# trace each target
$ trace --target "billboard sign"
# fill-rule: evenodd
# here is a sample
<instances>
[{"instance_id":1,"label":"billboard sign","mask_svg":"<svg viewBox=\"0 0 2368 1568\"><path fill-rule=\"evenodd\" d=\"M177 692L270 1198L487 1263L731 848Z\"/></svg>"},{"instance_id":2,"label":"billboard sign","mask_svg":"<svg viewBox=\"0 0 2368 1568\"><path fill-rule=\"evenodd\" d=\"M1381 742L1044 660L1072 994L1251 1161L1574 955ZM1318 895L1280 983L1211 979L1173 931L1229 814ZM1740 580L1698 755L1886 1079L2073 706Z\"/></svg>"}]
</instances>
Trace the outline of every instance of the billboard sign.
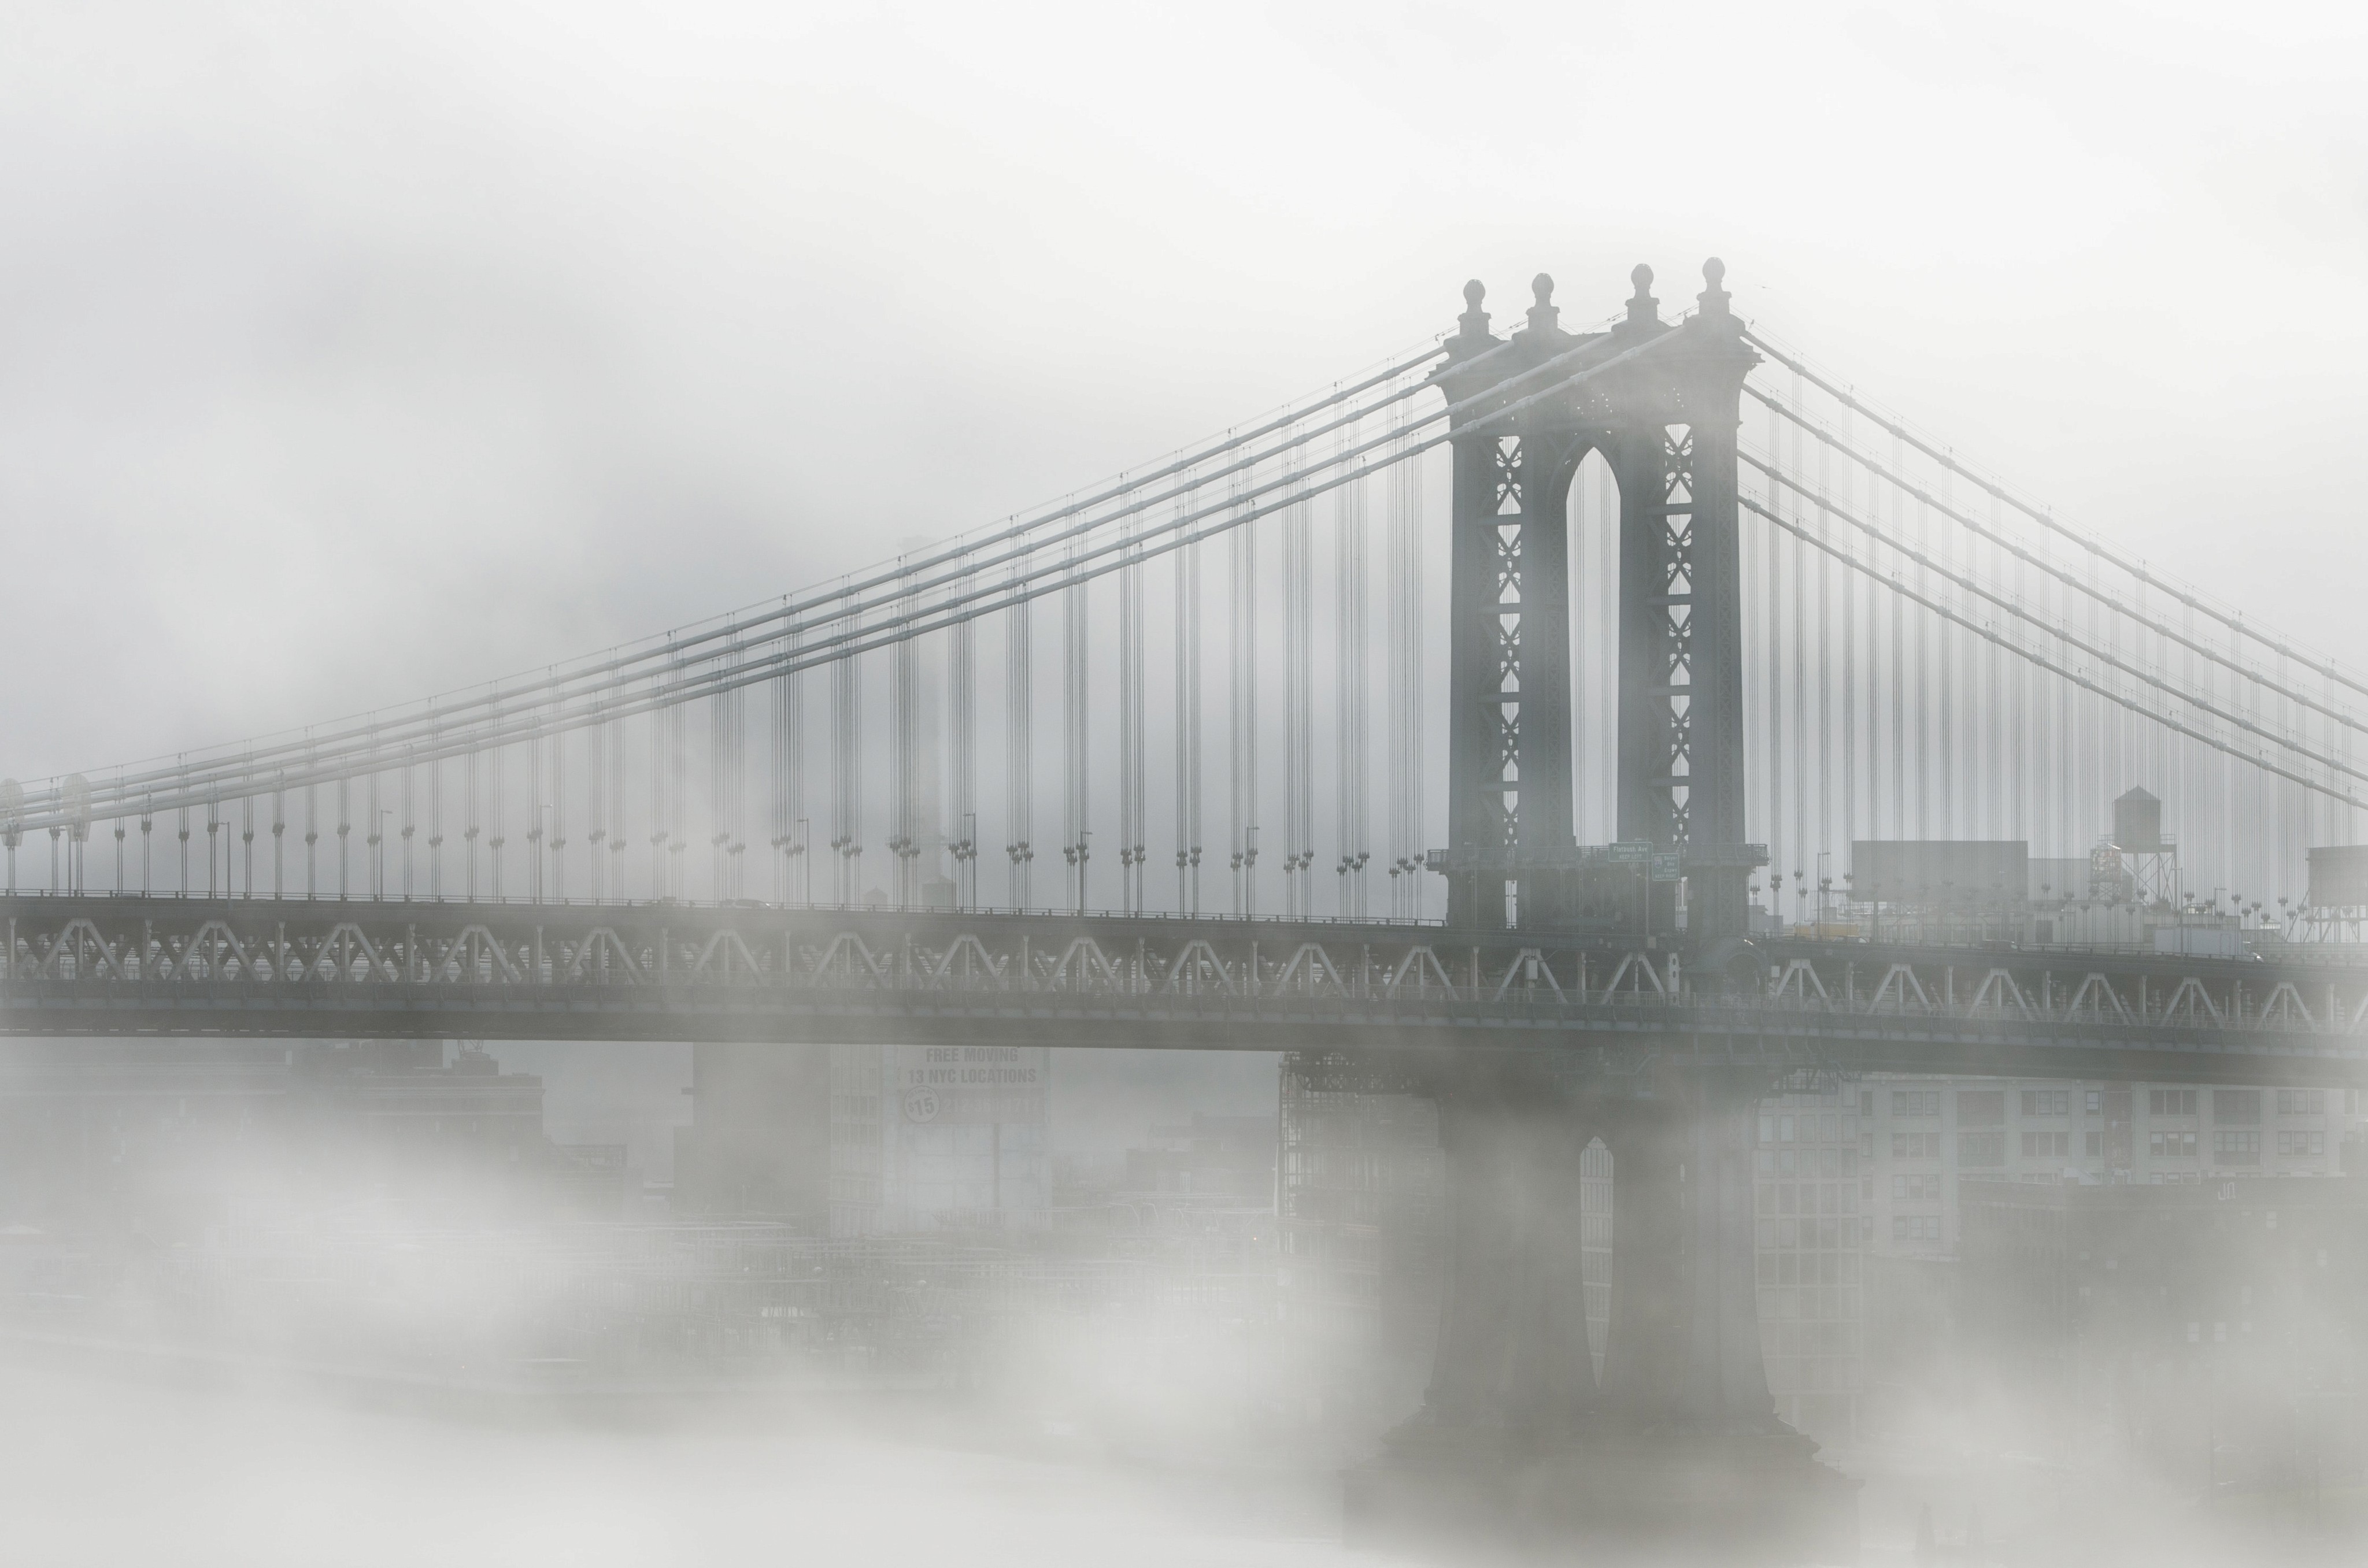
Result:
<instances>
[{"instance_id":1,"label":"billboard sign","mask_svg":"<svg viewBox=\"0 0 2368 1568\"><path fill-rule=\"evenodd\" d=\"M901 1119L908 1124L969 1124L1042 1121L1046 1114L1049 1063L1046 1047L980 1046L941 1047L899 1046L890 1051L896 1102Z\"/></svg>"}]
</instances>

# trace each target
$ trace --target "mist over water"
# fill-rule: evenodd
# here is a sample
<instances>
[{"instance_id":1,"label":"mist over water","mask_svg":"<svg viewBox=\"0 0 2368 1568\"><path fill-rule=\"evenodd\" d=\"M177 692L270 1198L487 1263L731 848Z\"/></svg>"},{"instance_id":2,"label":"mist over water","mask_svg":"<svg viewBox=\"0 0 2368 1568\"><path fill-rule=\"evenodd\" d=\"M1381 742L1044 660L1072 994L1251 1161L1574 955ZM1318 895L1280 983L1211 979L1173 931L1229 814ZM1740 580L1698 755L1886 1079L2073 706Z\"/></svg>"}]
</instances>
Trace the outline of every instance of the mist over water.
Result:
<instances>
[{"instance_id":1,"label":"mist over water","mask_svg":"<svg viewBox=\"0 0 2368 1568\"><path fill-rule=\"evenodd\" d=\"M1215 1175L1212 1128L1267 1121L1274 1058L1058 1058L1076 1081L1056 1100L1051 1145L1063 1164L1049 1236L937 1238L851 1249L757 1219L673 1214L633 1129L666 1119L689 1066L678 1051L498 1047L502 1061L408 1046L260 1050L361 1074L492 1073L542 1066L546 1125L621 1137L632 1178L587 1187L543 1134L438 1150L313 1106L222 1119L130 1096L96 1119L50 1106L49 1131L116 1130L94 1150L37 1138L25 1108L73 1045L8 1048L9 1211L0 1241L0 1503L23 1561L63 1563L537 1561L631 1563L781 1556L805 1561L1301 1564L1399 1559L1342 1545L1342 1479L1420 1405L1444 1279L1420 1202L1384 1206L1365 1271L1210 1230L1213 1218L1270 1225L1274 1203L1209 1193L1197 1210L1152 1167ZM1871 1342L1850 1414L1806 1422L1829 1461L1859 1483L1863 1562L2342 1562L2362 1540L2358 1437L2345 1385L2357 1324L2345 1296L2317 1324L2271 1304L2291 1281L2252 1257L2244 1299L2278 1339L2163 1379L2136 1365L2179 1353L2150 1339L2126 1352L2146 1390L2098 1391L2114 1358L2022 1360L1983 1324L1963 1281L1868 1328ZM1436 1178L1435 1145L1413 1102L1360 1110L1416 1128L1365 1145L1415 1188ZM2309 1426L2279 1426L2303 1384L2320 1391ZM1428 1559L1495 1562L1505 1555L1479 1540ZM1179 1104L1200 1110L1201 1154L1167 1119ZM2325 1233L2288 1211L2306 1262Z\"/></svg>"}]
</instances>

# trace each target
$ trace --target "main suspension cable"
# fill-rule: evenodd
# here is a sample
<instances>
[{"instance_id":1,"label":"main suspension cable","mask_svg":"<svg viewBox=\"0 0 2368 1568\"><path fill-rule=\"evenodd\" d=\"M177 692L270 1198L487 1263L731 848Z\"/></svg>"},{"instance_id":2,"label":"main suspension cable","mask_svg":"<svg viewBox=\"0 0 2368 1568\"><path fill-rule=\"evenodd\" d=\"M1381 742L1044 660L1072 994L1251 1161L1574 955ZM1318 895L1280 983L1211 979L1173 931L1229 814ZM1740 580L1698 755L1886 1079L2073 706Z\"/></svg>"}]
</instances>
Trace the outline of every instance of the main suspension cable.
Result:
<instances>
[{"instance_id":1,"label":"main suspension cable","mask_svg":"<svg viewBox=\"0 0 2368 1568\"><path fill-rule=\"evenodd\" d=\"M2317 658L2267 633L2235 612L2226 611L2179 584L2153 573L2141 562L2122 555L2100 540L2076 530L1980 473L1817 373L1747 326L1743 339L1848 407L1865 415L1885 432L2100 560L2207 616L2237 635L2248 638L2362 696L2368 696L2368 684L2345 673L2330 661Z\"/></svg>"},{"instance_id":2,"label":"main suspension cable","mask_svg":"<svg viewBox=\"0 0 2368 1568\"><path fill-rule=\"evenodd\" d=\"M1819 503L1824 510L1873 540L1962 590L1990 603L2017 622L2040 631L2093 659L2237 729L2251 733L2320 767L2368 781L2368 769L2360 769L2193 693L2122 657L2119 653L2060 625L2041 619L2003 593L1903 541L1887 537L1878 527L1831 503ZM1803 487L1749 451L1738 451L1740 460L1785 488L1806 494Z\"/></svg>"},{"instance_id":3,"label":"main suspension cable","mask_svg":"<svg viewBox=\"0 0 2368 1568\"><path fill-rule=\"evenodd\" d=\"M1864 574L1894 593L2053 675L2145 719L2244 763L2286 779L2308 790L2354 807L2368 804L2362 798L2269 760L2266 756L2248 754L2226 741L2138 703L2131 698L2012 640L1948 605L1913 588L1778 516L1772 509L1747 496L1739 498L1739 506L1765 519L1786 533Z\"/></svg>"}]
</instances>

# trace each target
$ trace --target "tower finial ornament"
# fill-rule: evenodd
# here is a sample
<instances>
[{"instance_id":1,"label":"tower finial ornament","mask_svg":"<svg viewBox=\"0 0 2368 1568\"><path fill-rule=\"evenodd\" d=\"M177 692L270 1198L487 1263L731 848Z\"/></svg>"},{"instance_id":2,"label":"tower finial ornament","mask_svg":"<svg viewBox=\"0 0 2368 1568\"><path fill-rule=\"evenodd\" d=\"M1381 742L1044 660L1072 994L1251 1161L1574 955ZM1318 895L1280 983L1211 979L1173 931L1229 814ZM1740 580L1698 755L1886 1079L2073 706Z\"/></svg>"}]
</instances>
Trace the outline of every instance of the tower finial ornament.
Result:
<instances>
[{"instance_id":1,"label":"tower finial ornament","mask_svg":"<svg viewBox=\"0 0 2368 1568\"><path fill-rule=\"evenodd\" d=\"M1489 315L1481 308L1486 290L1481 280L1474 278L1464 284L1463 294L1467 309L1458 319L1463 335L1473 340L1488 336Z\"/></svg>"},{"instance_id":2,"label":"tower finial ornament","mask_svg":"<svg viewBox=\"0 0 2368 1568\"><path fill-rule=\"evenodd\" d=\"M1724 317L1727 315L1730 295L1722 286L1726 268L1722 259L1714 256L1704 261L1702 271L1707 287L1698 297L1702 314L1706 317Z\"/></svg>"},{"instance_id":3,"label":"tower finial ornament","mask_svg":"<svg viewBox=\"0 0 2368 1568\"><path fill-rule=\"evenodd\" d=\"M1530 329L1543 333L1554 331L1557 325L1559 312L1552 303L1552 295L1554 285L1552 276L1541 271L1532 280L1534 302L1527 313Z\"/></svg>"},{"instance_id":4,"label":"tower finial ornament","mask_svg":"<svg viewBox=\"0 0 2368 1568\"><path fill-rule=\"evenodd\" d=\"M1657 324L1657 302L1650 291L1654 277L1653 270L1648 265L1640 263L1632 271L1631 278L1636 292L1628 302L1627 324L1632 327Z\"/></svg>"}]
</instances>

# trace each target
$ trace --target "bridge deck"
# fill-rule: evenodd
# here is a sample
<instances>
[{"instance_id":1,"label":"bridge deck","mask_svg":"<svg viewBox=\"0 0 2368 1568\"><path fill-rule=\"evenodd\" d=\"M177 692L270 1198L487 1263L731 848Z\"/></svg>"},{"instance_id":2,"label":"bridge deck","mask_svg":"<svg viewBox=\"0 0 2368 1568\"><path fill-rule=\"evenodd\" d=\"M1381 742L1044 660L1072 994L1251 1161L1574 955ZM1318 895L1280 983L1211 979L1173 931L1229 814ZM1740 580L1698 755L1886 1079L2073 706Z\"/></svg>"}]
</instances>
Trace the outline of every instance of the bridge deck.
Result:
<instances>
[{"instance_id":1,"label":"bridge deck","mask_svg":"<svg viewBox=\"0 0 2368 1568\"><path fill-rule=\"evenodd\" d=\"M0 901L8 949L0 968L0 1032L26 1035L207 1034L638 1040L860 1040L1355 1052L1541 1051L1616 1070L1641 1062L2231 1082L2368 1083L2368 964L2190 960L2163 955L1780 942L1699 983L1683 944L1611 936L1568 938L1405 925L661 903L598 905L22 895Z\"/></svg>"}]
</instances>

